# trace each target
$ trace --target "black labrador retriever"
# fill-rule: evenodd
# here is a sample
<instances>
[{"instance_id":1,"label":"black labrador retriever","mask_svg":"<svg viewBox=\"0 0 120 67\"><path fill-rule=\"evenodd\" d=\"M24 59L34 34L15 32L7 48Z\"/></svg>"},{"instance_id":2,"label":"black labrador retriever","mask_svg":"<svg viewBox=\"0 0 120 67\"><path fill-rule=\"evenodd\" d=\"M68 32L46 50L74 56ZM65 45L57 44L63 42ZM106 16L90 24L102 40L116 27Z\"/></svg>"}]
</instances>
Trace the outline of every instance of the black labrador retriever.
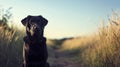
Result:
<instances>
[{"instance_id":1,"label":"black labrador retriever","mask_svg":"<svg viewBox=\"0 0 120 67\"><path fill-rule=\"evenodd\" d=\"M49 67L49 64L47 62L48 55L46 43L46 39L43 35L44 31L44 27L47 25L48 21L44 18L41 16L32 16L30 15L28 16L21 21L22 23L26 28L26 32L27 36L24 37L24 40L25 44L23 46L23 58L24 62L23 63L23 67Z\"/></svg>"}]
</instances>

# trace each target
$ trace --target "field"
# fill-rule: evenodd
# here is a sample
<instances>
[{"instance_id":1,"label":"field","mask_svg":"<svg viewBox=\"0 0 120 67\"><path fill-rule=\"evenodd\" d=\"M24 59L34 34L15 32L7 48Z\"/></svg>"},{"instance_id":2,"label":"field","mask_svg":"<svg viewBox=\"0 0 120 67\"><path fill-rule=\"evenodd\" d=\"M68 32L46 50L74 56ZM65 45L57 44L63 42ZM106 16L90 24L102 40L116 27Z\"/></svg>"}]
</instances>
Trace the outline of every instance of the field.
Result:
<instances>
[{"instance_id":1,"label":"field","mask_svg":"<svg viewBox=\"0 0 120 67\"><path fill-rule=\"evenodd\" d=\"M49 55L48 62L49 62L51 67L120 67L120 47L120 17L118 17L115 15L113 15L111 19L111 20L108 21L108 25L105 25L105 22L101 22L101 27L98 28L98 31L92 35L87 36L74 37L70 38L56 39L47 39L47 43ZM23 38L25 34L24 31L22 34L20 30L6 28L2 25L0 25L0 67L22 67L22 54Z\"/></svg>"}]
</instances>

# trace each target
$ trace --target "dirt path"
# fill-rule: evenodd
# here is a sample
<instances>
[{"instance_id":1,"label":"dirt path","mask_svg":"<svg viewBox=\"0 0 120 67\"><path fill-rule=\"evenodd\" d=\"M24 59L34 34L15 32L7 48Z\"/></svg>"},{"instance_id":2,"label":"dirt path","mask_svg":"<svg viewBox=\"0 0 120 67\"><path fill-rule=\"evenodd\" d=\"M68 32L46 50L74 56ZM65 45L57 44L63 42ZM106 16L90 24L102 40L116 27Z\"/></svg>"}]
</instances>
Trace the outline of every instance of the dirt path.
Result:
<instances>
[{"instance_id":1,"label":"dirt path","mask_svg":"<svg viewBox=\"0 0 120 67\"><path fill-rule=\"evenodd\" d=\"M58 49L54 49L55 53L54 51L55 55L54 60L54 64L50 67L84 67L78 63L74 63L76 62L70 60L70 57L68 57L65 55L67 54Z\"/></svg>"}]
</instances>

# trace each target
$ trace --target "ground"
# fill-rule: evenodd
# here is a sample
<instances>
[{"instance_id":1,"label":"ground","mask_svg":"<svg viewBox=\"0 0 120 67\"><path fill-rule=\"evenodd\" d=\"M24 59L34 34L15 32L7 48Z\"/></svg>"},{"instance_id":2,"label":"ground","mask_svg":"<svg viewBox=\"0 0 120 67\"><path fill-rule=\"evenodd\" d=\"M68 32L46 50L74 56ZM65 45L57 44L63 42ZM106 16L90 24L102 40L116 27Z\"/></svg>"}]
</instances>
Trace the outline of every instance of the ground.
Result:
<instances>
[{"instance_id":1,"label":"ground","mask_svg":"<svg viewBox=\"0 0 120 67\"><path fill-rule=\"evenodd\" d=\"M51 66L52 67L83 67L81 63L79 63L76 61L71 58L73 57L69 57L71 56L66 52L61 51L60 48L54 48L53 50L54 56L49 58L49 62ZM69 55L69 56L68 57L68 55Z\"/></svg>"}]
</instances>

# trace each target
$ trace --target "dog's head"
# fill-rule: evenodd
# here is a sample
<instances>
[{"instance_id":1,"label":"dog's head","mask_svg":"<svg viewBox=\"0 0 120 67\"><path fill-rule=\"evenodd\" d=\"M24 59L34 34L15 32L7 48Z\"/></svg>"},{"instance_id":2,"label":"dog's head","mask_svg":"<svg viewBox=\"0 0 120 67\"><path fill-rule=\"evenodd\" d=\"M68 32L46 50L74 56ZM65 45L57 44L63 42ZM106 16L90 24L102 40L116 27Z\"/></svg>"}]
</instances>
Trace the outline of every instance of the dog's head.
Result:
<instances>
[{"instance_id":1,"label":"dog's head","mask_svg":"<svg viewBox=\"0 0 120 67\"><path fill-rule=\"evenodd\" d=\"M48 21L44 18L41 16L32 16L30 15L28 16L22 20L21 21L24 26L26 26L26 31L27 35L31 36L32 37L36 37L43 36L44 27L47 25Z\"/></svg>"}]
</instances>

